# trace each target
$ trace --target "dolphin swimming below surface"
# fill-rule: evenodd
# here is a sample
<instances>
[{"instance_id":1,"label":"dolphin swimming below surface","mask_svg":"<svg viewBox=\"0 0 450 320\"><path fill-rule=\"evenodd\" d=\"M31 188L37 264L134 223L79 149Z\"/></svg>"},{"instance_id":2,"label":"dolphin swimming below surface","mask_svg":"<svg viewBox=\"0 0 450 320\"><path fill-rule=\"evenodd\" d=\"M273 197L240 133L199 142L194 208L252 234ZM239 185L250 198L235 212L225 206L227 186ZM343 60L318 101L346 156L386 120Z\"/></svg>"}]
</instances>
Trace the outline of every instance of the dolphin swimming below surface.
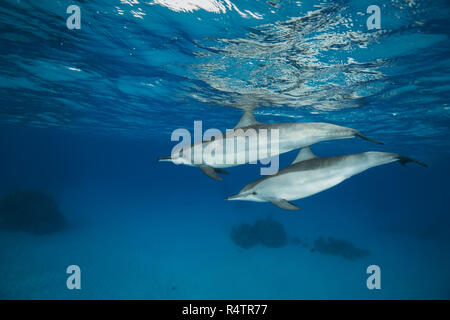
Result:
<instances>
[{"instance_id":1,"label":"dolphin swimming below surface","mask_svg":"<svg viewBox=\"0 0 450 320\"><path fill-rule=\"evenodd\" d=\"M240 129L247 131L254 130L257 134L263 130L271 132L274 128L278 132L277 148L269 146L267 147L267 142L271 143L271 140L262 140L258 138L256 143L251 147L249 142L245 144L245 148L239 151L233 147L237 144L237 137L233 135L229 136L225 134L223 138L200 142L187 146L175 156L161 157L157 161L166 161L193 166L198 166L205 174L214 179L219 180L223 180L217 173L227 174L227 172L221 169L251 162L250 161L249 153L255 155L254 161L261 160L269 158L260 153L261 149L266 147L270 150L270 156L276 156L296 149L303 148L322 141L359 137L366 140L380 144L382 144L382 142L369 138L354 129L327 123L316 122L294 123L269 123L265 124L257 122L251 110L245 112L238 124L233 130ZM221 150L221 162L213 161L204 158L202 151L209 147L214 147ZM239 158L245 160L241 162L229 162L224 159L235 159ZM230 141L233 148L226 148ZM201 162L194 162L194 159L201 159ZM201 148L195 148L201 144Z\"/></svg>"},{"instance_id":2,"label":"dolphin swimming below surface","mask_svg":"<svg viewBox=\"0 0 450 320\"><path fill-rule=\"evenodd\" d=\"M284 169L279 171L276 175L264 177L247 185L236 195L228 197L225 200L240 200L260 202L271 202L275 205L283 209L292 210L299 210L297 206L289 202L310 196L330 188L355 175L373 167L397 161L404 165L408 162L414 162L426 167L427 165L419 161L393 153L379 152L366 152L355 154L317 158L311 151L309 146L300 150L299 154L291 165Z\"/></svg>"}]
</instances>

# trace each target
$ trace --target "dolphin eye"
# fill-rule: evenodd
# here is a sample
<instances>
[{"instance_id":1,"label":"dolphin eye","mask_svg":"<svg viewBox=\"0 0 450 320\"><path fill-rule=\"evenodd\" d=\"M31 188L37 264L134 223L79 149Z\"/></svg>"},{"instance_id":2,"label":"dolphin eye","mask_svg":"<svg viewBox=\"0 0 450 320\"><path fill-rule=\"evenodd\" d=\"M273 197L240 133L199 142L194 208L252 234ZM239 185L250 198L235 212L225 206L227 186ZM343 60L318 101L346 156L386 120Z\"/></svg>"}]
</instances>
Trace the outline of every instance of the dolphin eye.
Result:
<instances>
[{"instance_id":1,"label":"dolphin eye","mask_svg":"<svg viewBox=\"0 0 450 320\"><path fill-rule=\"evenodd\" d=\"M256 195L257 194L254 190L252 193L252 195Z\"/></svg>"}]
</instances>

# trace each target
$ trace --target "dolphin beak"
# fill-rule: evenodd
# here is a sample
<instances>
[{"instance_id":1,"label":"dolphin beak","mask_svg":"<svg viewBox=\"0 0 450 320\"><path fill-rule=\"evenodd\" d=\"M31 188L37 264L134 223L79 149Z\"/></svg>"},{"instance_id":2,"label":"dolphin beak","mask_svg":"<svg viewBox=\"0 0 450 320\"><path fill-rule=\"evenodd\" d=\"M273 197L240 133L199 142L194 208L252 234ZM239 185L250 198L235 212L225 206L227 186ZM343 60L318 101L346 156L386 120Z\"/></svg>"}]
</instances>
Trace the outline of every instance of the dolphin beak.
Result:
<instances>
[{"instance_id":1,"label":"dolphin beak","mask_svg":"<svg viewBox=\"0 0 450 320\"><path fill-rule=\"evenodd\" d=\"M225 200L239 200L240 198L240 194L235 194L237 195L230 196L225 198Z\"/></svg>"},{"instance_id":2,"label":"dolphin beak","mask_svg":"<svg viewBox=\"0 0 450 320\"><path fill-rule=\"evenodd\" d=\"M172 161L172 160L171 156L167 156L169 157L158 157L157 160L160 161Z\"/></svg>"}]
</instances>

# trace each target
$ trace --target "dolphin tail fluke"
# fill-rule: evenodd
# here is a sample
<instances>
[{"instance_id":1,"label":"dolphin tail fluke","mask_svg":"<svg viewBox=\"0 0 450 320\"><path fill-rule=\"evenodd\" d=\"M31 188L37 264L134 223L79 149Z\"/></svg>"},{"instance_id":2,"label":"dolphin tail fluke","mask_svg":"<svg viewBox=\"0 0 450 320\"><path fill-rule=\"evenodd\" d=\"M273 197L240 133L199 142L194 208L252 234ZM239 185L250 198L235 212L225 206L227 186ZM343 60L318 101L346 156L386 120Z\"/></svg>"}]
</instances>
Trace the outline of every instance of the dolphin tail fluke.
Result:
<instances>
[{"instance_id":1,"label":"dolphin tail fluke","mask_svg":"<svg viewBox=\"0 0 450 320\"><path fill-rule=\"evenodd\" d=\"M276 206L283 209L288 210L299 210L300 208L295 205L284 199L271 199L270 201Z\"/></svg>"},{"instance_id":2,"label":"dolphin tail fluke","mask_svg":"<svg viewBox=\"0 0 450 320\"><path fill-rule=\"evenodd\" d=\"M224 170L220 169L211 167L212 166L205 165L201 165L199 166L203 173L204 173L211 178L216 180L220 181L223 179L216 173L227 174L229 173Z\"/></svg>"},{"instance_id":3,"label":"dolphin tail fluke","mask_svg":"<svg viewBox=\"0 0 450 320\"><path fill-rule=\"evenodd\" d=\"M355 135L365 140L379 144L382 144L383 146L384 143L374 139L368 137L359 132L360 131L355 130L353 131Z\"/></svg>"},{"instance_id":4,"label":"dolphin tail fluke","mask_svg":"<svg viewBox=\"0 0 450 320\"><path fill-rule=\"evenodd\" d=\"M409 162L414 162L425 167L428 167L428 165L420 161L410 158L404 156L398 155L397 158L400 164L404 166Z\"/></svg>"}]
</instances>

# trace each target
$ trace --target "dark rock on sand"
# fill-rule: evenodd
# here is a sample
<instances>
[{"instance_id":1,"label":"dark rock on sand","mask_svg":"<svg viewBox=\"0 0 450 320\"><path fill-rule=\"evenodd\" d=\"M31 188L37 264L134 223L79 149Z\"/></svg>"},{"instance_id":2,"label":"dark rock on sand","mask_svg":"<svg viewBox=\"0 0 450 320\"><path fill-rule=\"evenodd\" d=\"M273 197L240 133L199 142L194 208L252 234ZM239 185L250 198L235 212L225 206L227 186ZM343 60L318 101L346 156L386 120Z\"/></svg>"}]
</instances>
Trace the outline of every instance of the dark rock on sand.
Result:
<instances>
[{"instance_id":1,"label":"dark rock on sand","mask_svg":"<svg viewBox=\"0 0 450 320\"><path fill-rule=\"evenodd\" d=\"M247 224L242 224L236 227L233 227L230 235L235 244L243 248L248 249L257 245L261 245L272 248L278 248L287 245L287 238L286 233L282 224L269 217L265 219L257 220L253 225Z\"/></svg>"},{"instance_id":2,"label":"dark rock on sand","mask_svg":"<svg viewBox=\"0 0 450 320\"><path fill-rule=\"evenodd\" d=\"M36 234L43 234L52 233L63 229L66 225L66 221L59 209L55 200L49 195L37 190L20 190L8 194L0 200L0 227L11 230L20 231Z\"/></svg>"},{"instance_id":3,"label":"dark rock on sand","mask_svg":"<svg viewBox=\"0 0 450 320\"><path fill-rule=\"evenodd\" d=\"M361 249L356 247L350 242L345 240L335 239L331 237L325 239L322 237L320 237L314 241L314 246L311 252L315 252L316 251L322 254L337 255L349 260L354 260L366 257L371 254L369 250Z\"/></svg>"}]
</instances>

